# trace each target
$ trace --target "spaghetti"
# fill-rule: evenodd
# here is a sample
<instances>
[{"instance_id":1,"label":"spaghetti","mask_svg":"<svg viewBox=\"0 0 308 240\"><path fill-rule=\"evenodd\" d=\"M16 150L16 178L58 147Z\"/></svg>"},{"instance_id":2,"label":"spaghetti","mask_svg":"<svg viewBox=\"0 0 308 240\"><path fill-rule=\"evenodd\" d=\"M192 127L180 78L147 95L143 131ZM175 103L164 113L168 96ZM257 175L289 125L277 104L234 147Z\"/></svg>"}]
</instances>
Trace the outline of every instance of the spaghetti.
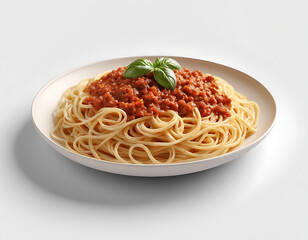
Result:
<instances>
[{"instance_id":1,"label":"spaghetti","mask_svg":"<svg viewBox=\"0 0 308 240\"><path fill-rule=\"evenodd\" d=\"M167 109L156 114L147 112L139 117L131 117L130 113L125 108L117 107L105 107L99 108L89 101L89 87L109 74L110 72L92 78L83 80L78 85L67 89L60 99L56 112L55 121L55 127L51 133L52 138L70 150L85 156L113 162L135 164L158 164L181 163L210 158L230 152L240 145L250 135L256 131L259 109L255 102L247 100L245 96L235 91L232 86L222 79L209 75L217 86L216 92L222 96L228 96L232 101L224 106L222 102L215 105L227 109L226 115L213 110L216 107L208 107L214 111L204 113L202 109L193 104L190 112L184 114L178 111Z\"/></svg>"}]
</instances>

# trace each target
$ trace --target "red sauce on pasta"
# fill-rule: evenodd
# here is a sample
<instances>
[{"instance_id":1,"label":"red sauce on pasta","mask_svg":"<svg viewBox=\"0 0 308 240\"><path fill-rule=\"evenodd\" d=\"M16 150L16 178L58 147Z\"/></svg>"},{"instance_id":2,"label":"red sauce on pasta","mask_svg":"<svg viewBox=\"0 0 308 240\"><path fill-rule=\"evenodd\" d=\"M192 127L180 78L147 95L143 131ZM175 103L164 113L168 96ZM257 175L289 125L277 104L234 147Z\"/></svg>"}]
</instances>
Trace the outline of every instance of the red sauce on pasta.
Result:
<instances>
[{"instance_id":1,"label":"red sauce on pasta","mask_svg":"<svg viewBox=\"0 0 308 240\"><path fill-rule=\"evenodd\" d=\"M88 86L89 97L85 99L85 104L91 104L97 110L106 107L116 107L125 111L129 120L145 116L161 116L165 111L170 110L176 111L181 117L186 116L192 113L194 108L198 108L202 117L206 117L213 112L216 115L221 115L225 118L230 116L231 99L226 94L220 95L217 91L218 87L213 76L208 76L204 75L199 71L192 71L186 68L174 71L177 79L177 85L174 91L169 90L162 87L155 81L152 72L145 76L129 79L122 78L126 67L122 67L111 72L92 83Z\"/></svg>"}]
</instances>

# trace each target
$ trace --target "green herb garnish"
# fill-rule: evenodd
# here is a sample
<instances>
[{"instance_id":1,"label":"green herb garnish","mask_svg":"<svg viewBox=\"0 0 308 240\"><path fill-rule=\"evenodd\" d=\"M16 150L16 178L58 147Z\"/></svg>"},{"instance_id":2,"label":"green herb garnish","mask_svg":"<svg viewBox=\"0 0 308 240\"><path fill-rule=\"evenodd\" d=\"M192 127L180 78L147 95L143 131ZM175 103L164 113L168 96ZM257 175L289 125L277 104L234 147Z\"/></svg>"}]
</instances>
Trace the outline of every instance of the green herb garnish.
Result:
<instances>
[{"instance_id":1,"label":"green herb garnish","mask_svg":"<svg viewBox=\"0 0 308 240\"><path fill-rule=\"evenodd\" d=\"M154 63L146 59L138 59L133 62L127 66L127 68L124 73L123 77L126 78L133 78L146 75L147 74L153 71L154 78L158 84L165 88L173 91L175 89L177 82L175 74L173 70L181 69L181 67L178 62L170 58L166 58L162 57L155 60Z\"/></svg>"}]
</instances>

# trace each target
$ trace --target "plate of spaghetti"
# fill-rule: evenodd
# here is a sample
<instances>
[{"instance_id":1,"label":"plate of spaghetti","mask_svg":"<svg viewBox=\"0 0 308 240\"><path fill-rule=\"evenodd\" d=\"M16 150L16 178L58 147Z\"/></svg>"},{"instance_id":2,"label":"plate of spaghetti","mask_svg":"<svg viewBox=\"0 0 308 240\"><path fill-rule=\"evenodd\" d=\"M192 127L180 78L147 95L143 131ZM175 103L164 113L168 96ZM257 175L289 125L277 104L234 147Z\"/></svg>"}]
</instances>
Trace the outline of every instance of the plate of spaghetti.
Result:
<instances>
[{"instance_id":1,"label":"plate of spaghetti","mask_svg":"<svg viewBox=\"0 0 308 240\"><path fill-rule=\"evenodd\" d=\"M96 169L117 174L152 177L181 175L200 171L215 167L237 158L251 149L263 140L272 128L276 113L276 104L270 92L259 82L250 76L230 67L199 59L180 57L139 56L107 60L84 66L66 73L54 79L41 89L35 98L32 107L32 115L34 123L42 137L56 150L68 158L83 165Z\"/></svg>"}]
</instances>

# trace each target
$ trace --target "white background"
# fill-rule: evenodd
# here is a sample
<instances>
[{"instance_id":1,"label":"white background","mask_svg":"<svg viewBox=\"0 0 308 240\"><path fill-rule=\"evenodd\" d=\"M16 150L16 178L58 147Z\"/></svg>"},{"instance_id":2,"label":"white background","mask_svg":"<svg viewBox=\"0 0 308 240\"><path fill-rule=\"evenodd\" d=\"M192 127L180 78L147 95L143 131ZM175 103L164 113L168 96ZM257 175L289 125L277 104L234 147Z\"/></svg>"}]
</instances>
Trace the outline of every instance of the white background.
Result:
<instances>
[{"instance_id":1,"label":"white background","mask_svg":"<svg viewBox=\"0 0 308 240\"><path fill-rule=\"evenodd\" d=\"M9 239L164 239L308 239L308 201L307 116L308 27L307 1L192 1L63 1L6 1L0 0L0 54L1 98L0 239ZM228 164L202 172L184 176L165 178L140 178L119 176L90 169L77 164L63 157L49 147L37 133L31 121L31 104L37 92L48 82L61 73L82 65L105 59L138 55L154 55L195 57L224 64L243 71L257 79L267 87L275 97L278 108L277 120L273 130L261 144L244 156Z\"/></svg>"}]
</instances>

